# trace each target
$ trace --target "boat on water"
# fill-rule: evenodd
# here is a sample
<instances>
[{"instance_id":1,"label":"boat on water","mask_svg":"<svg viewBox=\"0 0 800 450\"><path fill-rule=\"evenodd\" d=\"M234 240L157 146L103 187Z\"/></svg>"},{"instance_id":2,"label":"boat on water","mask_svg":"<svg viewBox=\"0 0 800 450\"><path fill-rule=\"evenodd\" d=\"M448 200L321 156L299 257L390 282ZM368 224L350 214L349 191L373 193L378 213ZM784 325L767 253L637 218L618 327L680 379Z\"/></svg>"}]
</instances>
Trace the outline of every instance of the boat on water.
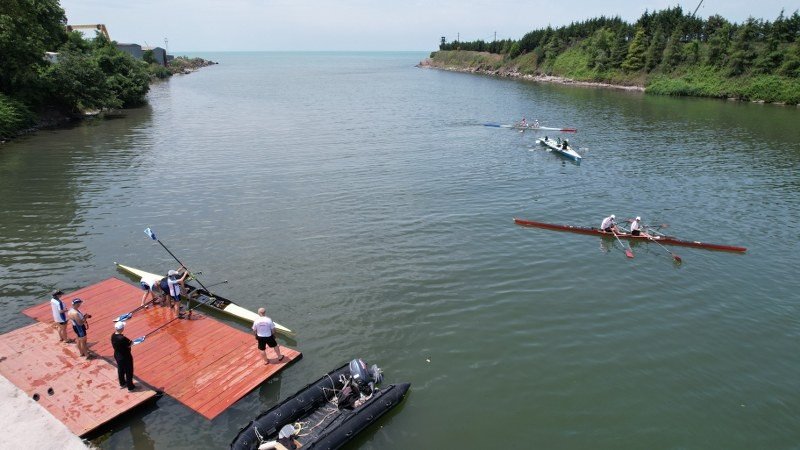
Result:
<instances>
[{"instance_id":1,"label":"boat on water","mask_svg":"<svg viewBox=\"0 0 800 450\"><path fill-rule=\"evenodd\" d=\"M669 236L637 236L626 233L621 233L616 235L620 238L635 241L653 241L662 244L698 248L711 250L735 252L745 252L747 249L743 247L715 244L697 241L688 241ZM515 223L522 226L539 228L583 234L614 237L613 233L606 232L598 228L553 224L546 223L514 218Z\"/></svg>"},{"instance_id":2,"label":"boat on water","mask_svg":"<svg viewBox=\"0 0 800 450\"><path fill-rule=\"evenodd\" d=\"M234 317L252 324L259 316L254 312L240 306L228 299L212 293L202 288L186 283L186 296L192 301L202 303L207 307ZM160 279L166 276L152 273L129 266L124 265L114 262L115 265L118 269L130 274L141 278L154 279ZM282 335L293 338L295 334L292 330L275 322L275 331Z\"/></svg>"},{"instance_id":3,"label":"boat on water","mask_svg":"<svg viewBox=\"0 0 800 450\"><path fill-rule=\"evenodd\" d=\"M410 383L394 384L381 388L377 386L382 380L381 370L375 365L368 368L362 359L356 359L330 372L273 407L263 412L240 431L230 444L231 450L280 449L279 445L288 448L317 449L338 449L401 402L410 388Z\"/></svg>"},{"instance_id":4,"label":"boat on water","mask_svg":"<svg viewBox=\"0 0 800 450\"><path fill-rule=\"evenodd\" d=\"M546 131L569 132L574 133L578 130L574 128L554 127L550 127L533 124L517 122L513 124L485 123L482 125L489 127L503 128L514 129L524 131L530 130L535 131L539 130Z\"/></svg>"},{"instance_id":5,"label":"boat on water","mask_svg":"<svg viewBox=\"0 0 800 450\"><path fill-rule=\"evenodd\" d=\"M565 158L569 159L578 164L580 164L583 157L568 145L568 140L556 140L545 137L543 138L538 138L537 142L555 152Z\"/></svg>"}]
</instances>

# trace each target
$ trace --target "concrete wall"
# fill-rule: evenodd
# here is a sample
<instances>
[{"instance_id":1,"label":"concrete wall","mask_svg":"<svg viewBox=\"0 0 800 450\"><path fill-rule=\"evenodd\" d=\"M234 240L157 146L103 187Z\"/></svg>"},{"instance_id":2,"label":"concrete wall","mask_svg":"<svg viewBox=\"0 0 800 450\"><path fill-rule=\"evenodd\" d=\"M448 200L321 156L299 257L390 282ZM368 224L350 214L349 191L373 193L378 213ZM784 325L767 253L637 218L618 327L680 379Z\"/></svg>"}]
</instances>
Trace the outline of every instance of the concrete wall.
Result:
<instances>
[{"instance_id":1,"label":"concrete wall","mask_svg":"<svg viewBox=\"0 0 800 450\"><path fill-rule=\"evenodd\" d=\"M135 58L141 60L143 56L143 51L141 46L137 44L129 43L117 43L116 45L117 49L129 54Z\"/></svg>"},{"instance_id":2,"label":"concrete wall","mask_svg":"<svg viewBox=\"0 0 800 450\"><path fill-rule=\"evenodd\" d=\"M142 51L153 50L153 55L157 63L163 66L167 66L167 57L166 50L160 47L142 47Z\"/></svg>"}]
</instances>

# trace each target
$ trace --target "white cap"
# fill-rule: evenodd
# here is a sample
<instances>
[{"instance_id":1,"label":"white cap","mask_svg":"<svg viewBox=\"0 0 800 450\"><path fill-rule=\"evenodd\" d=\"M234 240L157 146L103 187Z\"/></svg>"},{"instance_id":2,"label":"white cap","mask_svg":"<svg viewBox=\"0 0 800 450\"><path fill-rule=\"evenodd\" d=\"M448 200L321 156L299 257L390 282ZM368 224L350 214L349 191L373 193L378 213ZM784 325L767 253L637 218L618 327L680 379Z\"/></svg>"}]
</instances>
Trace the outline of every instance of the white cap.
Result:
<instances>
[{"instance_id":1,"label":"white cap","mask_svg":"<svg viewBox=\"0 0 800 450\"><path fill-rule=\"evenodd\" d=\"M117 322L116 321L115 328L116 331L120 331L124 330L125 327L125 323L121 321Z\"/></svg>"},{"instance_id":2,"label":"white cap","mask_svg":"<svg viewBox=\"0 0 800 450\"><path fill-rule=\"evenodd\" d=\"M641 219L638 215L635 219L636 221L640 221Z\"/></svg>"},{"instance_id":3,"label":"white cap","mask_svg":"<svg viewBox=\"0 0 800 450\"><path fill-rule=\"evenodd\" d=\"M611 219L615 219L615 215L613 213L610 217Z\"/></svg>"},{"instance_id":4,"label":"white cap","mask_svg":"<svg viewBox=\"0 0 800 450\"><path fill-rule=\"evenodd\" d=\"M169 270L168 272L168 276L177 276L178 274L179 273L175 270Z\"/></svg>"}]
</instances>

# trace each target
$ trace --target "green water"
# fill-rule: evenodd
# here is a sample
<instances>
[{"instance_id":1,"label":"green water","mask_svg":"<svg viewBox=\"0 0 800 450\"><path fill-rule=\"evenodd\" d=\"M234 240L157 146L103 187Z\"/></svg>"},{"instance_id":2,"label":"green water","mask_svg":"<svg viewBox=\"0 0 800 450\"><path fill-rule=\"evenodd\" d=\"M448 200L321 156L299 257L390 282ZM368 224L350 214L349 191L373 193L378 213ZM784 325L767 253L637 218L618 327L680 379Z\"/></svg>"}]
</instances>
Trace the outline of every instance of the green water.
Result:
<instances>
[{"instance_id":1,"label":"green water","mask_svg":"<svg viewBox=\"0 0 800 450\"><path fill-rule=\"evenodd\" d=\"M0 147L0 331L6 332L31 322L18 311L44 301L52 285L71 290L117 275L113 260L157 271L174 265L169 256L141 232L148 225L193 270L203 272L207 283L230 279L218 292L253 310L265 304L275 319L296 330L304 358L209 422L169 397L123 421L94 442L102 448L221 448L256 414L355 356L383 367L387 382L412 382L411 394L396 411L360 436L351 448L545 448L550 449L797 448L800 437L800 299L796 265L800 254L800 109L793 107L658 97L606 90L547 85L414 68L425 53L222 53L202 55L222 63L152 87L149 106L110 120L88 121L69 129L43 131ZM663 248L636 243L630 260L616 243L589 236L517 227L512 217L596 227L611 212L620 217L642 216L647 223L670 224L663 231L685 239L746 246L744 255L671 247L685 262L676 266ZM546 125L577 127L571 142L585 158L579 167L537 147L534 134L481 126L485 122L510 122L523 116Z\"/></svg>"}]
</instances>

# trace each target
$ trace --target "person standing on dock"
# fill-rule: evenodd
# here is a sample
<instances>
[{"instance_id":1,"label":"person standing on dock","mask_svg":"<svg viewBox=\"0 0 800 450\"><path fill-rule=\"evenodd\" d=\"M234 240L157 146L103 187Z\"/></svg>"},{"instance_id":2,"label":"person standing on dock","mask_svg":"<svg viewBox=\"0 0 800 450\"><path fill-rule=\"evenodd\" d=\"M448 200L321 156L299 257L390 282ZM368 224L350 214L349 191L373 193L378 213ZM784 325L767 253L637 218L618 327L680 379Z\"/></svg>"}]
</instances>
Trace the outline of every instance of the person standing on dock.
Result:
<instances>
[{"instance_id":1,"label":"person standing on dock","mask_svg":"<svg viewBox=\"0 0 800 450\"><path fill-rule=\"evenodd\" d=\"M144 301L149 297L154 304L158 304L162 302L164 298L164 294L160 287L161 277L158 278L148 275L141 278L140 283L141 288L145 291L142 297L140 306L147 308L150 305Z\"/></svg>"},{"instance_id":2,"label":"person standing on dock","mask_svg":"<svg viewBox=\"0 0 800 450\"><path fill-rule=\"evenodd\" d=\"M79 298L72 299L72 308L68 311L67 316L70 320L77 337L77 344L80 355L87 358L91 358L87 345L87 332L88 326L87 319L91 317L90 315L86 315L80 311L80 307L83 301Z\"/></svg>"},{"instance_id":3,"label":"person standing on dock","mask_svg":"<svg viewBox=\"0 0 800 450\"><path fill-rule=\"evenodd\" d=\"M175 306L177 315L181 318L181 302L180 298L185 280L188 274L188 271L184 271L183 275L179 277L179 272L175 270L169 270L167 280L169 289L170 307Z\"/></svg>"},{"instance_id":4,"label":"person standing on dock","mask_svg":"<svg viewBox=\"0 0 800 450\"><path fill-rule=\"evenodd\" d=\"M67 310L61 298L63 291L57 290L53 292L51 300L51 307L55 324L56 324L60 342L69 343L74 341L67 339L67 332L66 328L67 320L66 314Z\"/></svg>"},{"instance_id":5,"label":"person standing on dock","mask_svg":"<svg viewBox=\"0 0 800 450\"><path fill-rule=\"evenodd\" d=\"M130 391L134 391L135 387L133 380L133 359L131 351L132 341L123 334L125 326L125 322L120 321L115 324L115 332L111 337L111 343L114 350L114 357L116 361L120 388L126 388Z\"/></svg>"},{"instance_id":6,"label":"person standing on dock","mask_svg":"<svg viewBox=\"0 0 800 450\"><path fill-rule=\"evenodd\" d=\"M271 318L267 317L265 314L266 311L264 307L258 309L258 313L259 317L253 323L252 329L258 343L258 349L262 354L265 364L269 364L269 359L267 355L266 348L267 345L274 350L278 358L278 363L285 357L281 353L280 348L277 343L274 336L275 325Z\"/></svg>"}]
</instances>

